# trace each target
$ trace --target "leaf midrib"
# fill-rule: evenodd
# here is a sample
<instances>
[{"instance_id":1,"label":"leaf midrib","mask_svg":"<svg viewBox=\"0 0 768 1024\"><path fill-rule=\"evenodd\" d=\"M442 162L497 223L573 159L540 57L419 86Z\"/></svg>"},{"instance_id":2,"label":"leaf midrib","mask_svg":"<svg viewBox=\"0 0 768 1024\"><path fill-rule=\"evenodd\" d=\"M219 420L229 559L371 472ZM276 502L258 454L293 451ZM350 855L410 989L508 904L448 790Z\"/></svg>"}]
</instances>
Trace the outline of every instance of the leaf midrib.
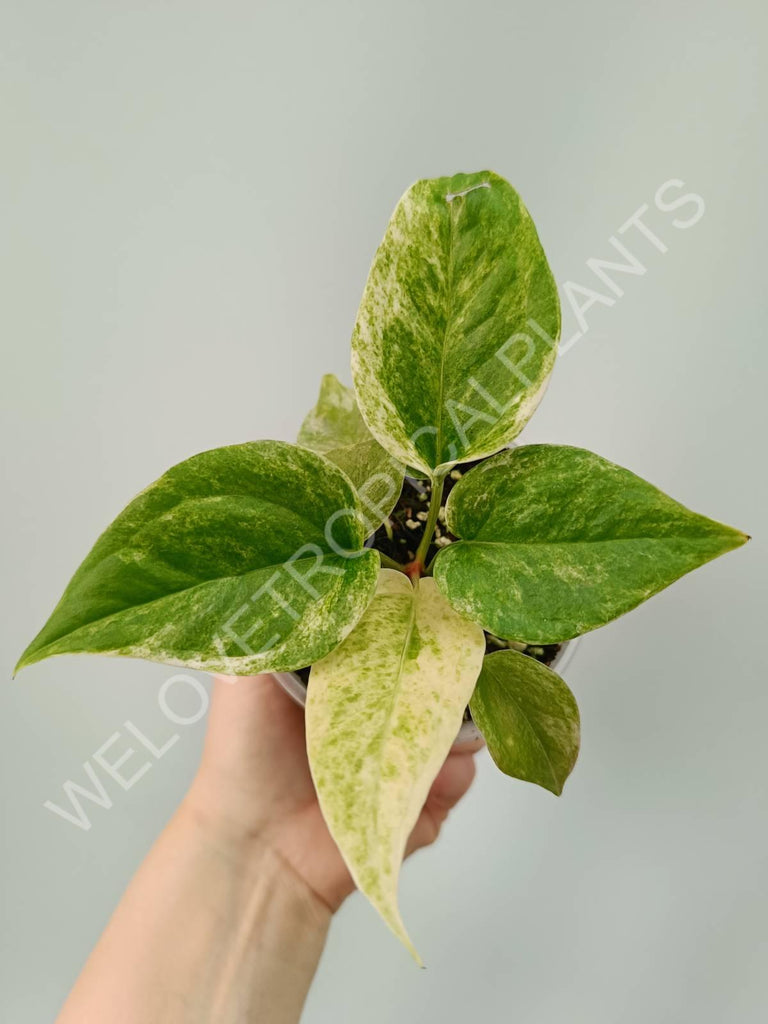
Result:
<instances>
[{"instance_id":1,"label":"leaf midrib","mask_svg":"<svg viewBox=\"0 0 768 1024\"><path fill-rule=\"evenodd\" d=\"M297 519L311 526L313 531L318 531L322 532L322 528L307 518L304 514L270 498L247 494L247 493L228 492L223 494L205 495L198 495L180 498L177 502L148 517L143 523L135 528L129 537L117 547L107 550L91 563L87 558L80 568L91 571L99 566L108 558L129 550L139 534L166 516L175 513L183 506L189 504L203 504L207 502L216 502L227 499L235 499L244 500L251 503L268 505L289 513ZM112 525L117 525L117 520ZM78 576L77 572L73 580Z\"/></svg>"},{"instance_id":2,"label":"leaf midrib","mask_svg":"<svg viewBox=\"0 0 768 1024\"><path fill-rule=\"evenodd\" d=\"M437 465L442 465L443 435L443 407L445 384L445 371L447 351L453 315L454 281L454 239L455 221L453 210L457 197L448 203L449 211L449 232L447 262L447 298L446 323L443 336L440 360L440 371L437 408L437 432L435 459Z\"/></svg>"},{"instance_id":3,"label":"leaf midrib","mask_svg":"<svg viewBox=\"0 0 768 1024\"><path fill-rule=\"evenodd\" d=\"M386 725L379 749L380 756L377 761L377 767L373 794L374 798L373 809L373 824L374 832L378 837L379 812L381 803L379 796L383 772L384 751L387 743L391 736L395 714L395 709L403 690L404 668L416 617L416 611L417 589L412 586L412 592L409 596L411 605L408 623L398 664L396 685L393 689Z\"/></svg>"},{"instance_id":4,"label":"leaf midrib","mask_svg":"<svg viewBox=\"0 0 768 1024\"><path fill-rule=\"evenodd\" d=\"M284 564L284 561L252 569L248 569L241 573L234 573L202 581L191 586L173 590L144 602L130 605L122 609L80 624L73 629L64 631L55 638L47 642L39 648L34 648L34 641L23 655L18 667L27 664L26 656L30 651L35 656L53 646L68 637L72 637L82 630L101 624L106 623L123 615L139 610L184 593L191 593L209 585L225 582L241 578L250 574L269 570ZM292 565L297 566L310 561L315 564L315 557L295 560ZM342 556L330 555L329 557L347 562Z\"/></svg>"},{"instance_id":5,"label":"leaf midrib","mask_svg":"<svg viewBox=\"0 0 768 1024\"><path fill-rule=\"evenodd\" d=\"M499 547L541 547L586 546L590 545L644 542L659 543L672 541L677 542L690 542L712 540L731 540L735 543L740 543L740 538L731 536L726 533L703 533L701 534L641 535L642 536L571 540L499 540L495 541L471 538L460 538L452 547L461 544L467 545Z\"/></svg>"},{"instance_id":6,"label":"leaf midrib","mask_svg":"<svg viewBox=\"0 0 768 1024\"><path fill-rule=\"evenodd\" d=\"M544 756L550 775L558 794L562 792L562 786L559 779L549 754L538 732L512 687L507 686L495 671L495 667L488 665L489 673L509 700L513 703L524 720L536 743ZM527 657L521 653L520 657Z\"/></svg>"}]
</instances>

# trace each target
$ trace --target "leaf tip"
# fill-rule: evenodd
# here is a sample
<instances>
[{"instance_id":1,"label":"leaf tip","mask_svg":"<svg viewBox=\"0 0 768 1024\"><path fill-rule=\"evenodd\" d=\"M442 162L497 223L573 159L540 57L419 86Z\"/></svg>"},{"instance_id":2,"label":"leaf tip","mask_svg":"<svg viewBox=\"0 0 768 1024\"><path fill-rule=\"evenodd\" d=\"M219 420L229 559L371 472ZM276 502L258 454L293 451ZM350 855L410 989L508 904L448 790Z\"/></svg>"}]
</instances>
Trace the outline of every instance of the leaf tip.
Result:
<instances>
[{"instance_id":1,"label":"leaf tip","mask_svg":"<svg viewBox=\"0 0 768 1024\"><path fill-rule=\"evenodd\" d=\"M28 666L30 662L27 657L30 648L26 648L18 660L12 672L11 678L15 679L19 671Z\"/></svg>"},{"instance_id":2,"label":"leaf tip","mask_svg":"<svg viewBox=\"0 0 768 1024\"><path fill-rule=\"evenodd\" d=\"M43 660L51 655L45 653L46 644L38 644L39 636L29 643L20 656L13 670L12 678L15 678L19 671Z\"/></svg>"},{"instance_id":3,"label":"leaf tip","mask_svg":"<svg viewBox=\"0 0 768 1024\"><path fill-rule=\"evenodd\" d=\"M388 909L381 906L376 902L372 901L375 907L389 928L400 941L410 954L419 968L424 968L425 966L421 957L415 948L406 929L396 905L393 909Z\"/></svg>"},{"instance_id":4,"label":"leaf tip","mask_svg":"<svg viewBox=\"0 0 768 1024\"><path fill-rule=\"evenodd\" d=\"M728 540L727 547L724 546L722 553L724 554L736 550L749 542L752 538L752 536L734 527L728 527Z\"/></svg>"},{"instance_id":5,"label":"leaf tip","mask_svg":"<svg viewBox=\"0 0 768 1024\"><path fill-rule=\"evenodd\" d=\"M426 966L417 950L416 950L406 932L404 930L398 936L401 940L412 957L418 967L423 970L426 969Z\"/></svg>"},{"instance_id":6,"label":"leaf tip","mask_svg":"<svg viewBox=\"0 0 768 1024\"><path fill-rule=\"evenodd\" d=\"M744 545L752 539L752 536L737 528L726 525L725 530L731 543L728 550L733 550Z\"/></svg>"}]
</instances>

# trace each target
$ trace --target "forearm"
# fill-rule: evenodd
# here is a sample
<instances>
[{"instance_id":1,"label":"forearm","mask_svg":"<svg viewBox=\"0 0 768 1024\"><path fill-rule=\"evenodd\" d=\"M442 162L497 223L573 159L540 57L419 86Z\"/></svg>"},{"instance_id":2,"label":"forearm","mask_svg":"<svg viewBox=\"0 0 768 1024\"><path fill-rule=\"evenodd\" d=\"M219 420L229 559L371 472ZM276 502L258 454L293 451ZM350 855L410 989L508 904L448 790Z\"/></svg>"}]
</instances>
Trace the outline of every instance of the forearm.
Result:
<instances>
[{"instance_id":1,"label":"forearm","mask_svg":"<svg viewBox=\"0 0 768 1024\"><path fill-rule=\"evenodd\" d=\"M259 837L227 835L206 823L189 799L184 802L158 840L131 883L63 1009L57 1024L249 1024L253 1022L292 1024L297 1021L324 945L331 911Z\"/></svg>"}]
</instances>

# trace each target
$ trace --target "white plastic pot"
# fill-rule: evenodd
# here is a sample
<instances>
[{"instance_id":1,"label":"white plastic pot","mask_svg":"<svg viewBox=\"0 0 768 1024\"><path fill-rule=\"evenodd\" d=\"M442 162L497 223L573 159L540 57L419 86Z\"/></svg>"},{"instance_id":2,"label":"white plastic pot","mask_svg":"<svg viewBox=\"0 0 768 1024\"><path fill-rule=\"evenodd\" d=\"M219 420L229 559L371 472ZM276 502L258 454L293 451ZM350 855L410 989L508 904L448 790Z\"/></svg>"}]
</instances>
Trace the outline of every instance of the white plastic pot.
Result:
<instances>
[{"instance_id":1,"label":"white plastic pot","mask_svg":"<svg viewBox=\"0 0 768 1024\"><path fill-rule=\"evenodd\" d=\"M307 689L305 684L298 674L291 672L287 673L273 673L274 677L282 688L297 704L304 707L306 702ZM463 722L453 746L453 751L459 751L466 748L477 747L478 741L483 741L482 735L472 720ZM561 675L572 659L578 640L572 640L564 643L553 660L549 667L556 669Z\"/></svg>"}]
</instances>

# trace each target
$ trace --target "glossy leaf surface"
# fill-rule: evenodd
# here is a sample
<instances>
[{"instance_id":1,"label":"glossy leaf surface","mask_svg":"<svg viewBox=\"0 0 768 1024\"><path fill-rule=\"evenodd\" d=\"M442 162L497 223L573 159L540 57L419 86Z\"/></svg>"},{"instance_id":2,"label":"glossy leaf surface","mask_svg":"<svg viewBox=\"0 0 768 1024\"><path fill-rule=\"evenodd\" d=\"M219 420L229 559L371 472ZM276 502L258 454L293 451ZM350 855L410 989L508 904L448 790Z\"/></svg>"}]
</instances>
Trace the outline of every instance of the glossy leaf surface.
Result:
<instances>
[{"instance_id":1,"label":"glossy leaf surface","mask_svg":"<svg viewBox=\"0 0 768 1024\"><path fill-rule=\"evenodd\" d=\"M452 490L446 508L449 529L462 539L438 553L433 572L440 589L455 608L500 637L535 643L551 643L565 640L606 624L702 564L743 544L748 538L739 531L694 513L634 474L584 449L551 445L533 445L506 451L471 470Z\"/></svg>"},{"instance_id":2,"label":"glossy leaf surface","mask_svg":"<svg viewBox=\"0 0 768 1024\"><path fill-rule=\"evenodd\" d=\"M313 452L282 442L264 441L211 450L176 465L137 497L105 531L74 576L48 622L20 659L19 667L62 653L95 653L136 657L236 675L301 667L326 654L344 638L365 609L375 587L379 560L375 552L361 549L365 534L361 506L347 478L331 463Z\"/></svg>"},{"instance_id":3,"label":"glossy leaf surface","mask_svg":"<svg viewBox=\"0 0 768 1024\"><path fill-rule=\"evenodd\" d=\"M511 184L491 171L418 181L400 199L370 269L353 336L352 370L360 409L372 433L395 458L427 475L440 466L493 454L518 434L538 405L553 365L561 320L557 290L531 218Z\"/></svg>"}]
</instances>

